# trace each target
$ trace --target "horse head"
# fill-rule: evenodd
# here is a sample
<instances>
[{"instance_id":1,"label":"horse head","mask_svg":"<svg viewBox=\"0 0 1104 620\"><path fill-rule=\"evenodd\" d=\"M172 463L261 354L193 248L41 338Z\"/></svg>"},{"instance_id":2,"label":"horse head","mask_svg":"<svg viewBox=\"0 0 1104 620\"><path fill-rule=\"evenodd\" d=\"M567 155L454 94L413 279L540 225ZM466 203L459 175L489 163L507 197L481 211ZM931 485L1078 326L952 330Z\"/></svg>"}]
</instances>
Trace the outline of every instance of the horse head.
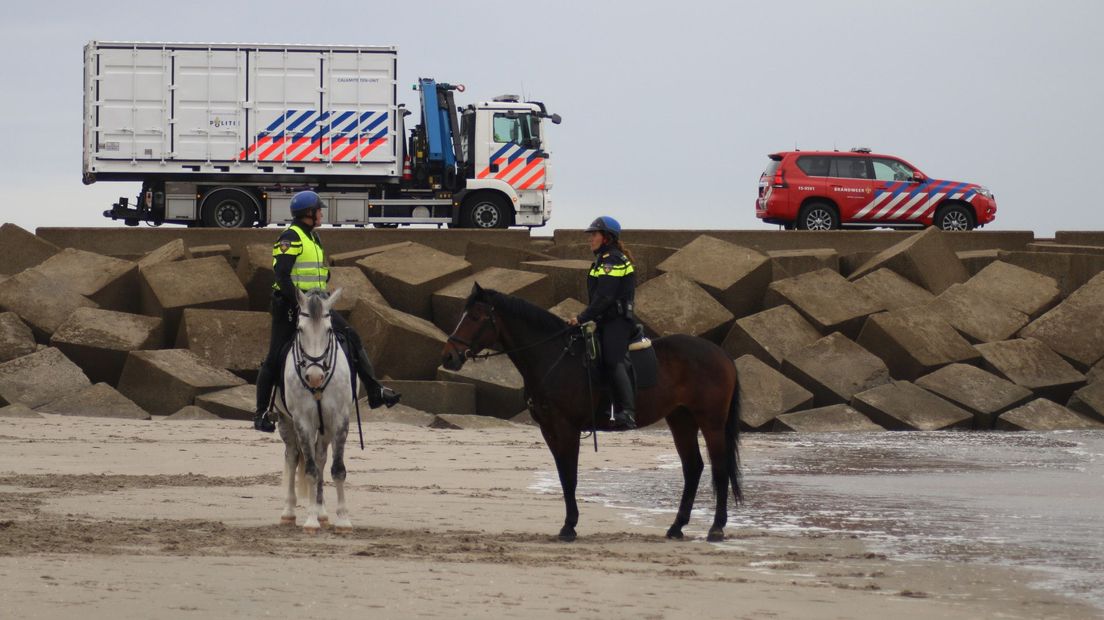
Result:
<instances>
[{"instance_id":1,"label":"horse head","mask_svg":"<svg viewBox=\"0 0 1104 620\"><path fill-rule=\"evenodd\" d=\"M333 329L331 317L332 309L343 292L341 287L329 294L317 289L305 294L296 288L299 310L299 319L297 325L297 344L308 357L317 358L324 356L330 343ZM315 364L304 369L303 378L310 388L320 388L325 378L325 370Z\"/></svg>"},{"instance_id":2,"label":"horse head","mask_svg":"<svg viewBox=\"0 0 1104 620\"><path fill-rule=\"evenodd\" d=\"M499 340L499 325L495 318L495 309L486 290L475 283L465 305L464 310L455 329L449 336L442 354L442 365L449 370L460 370L466 359L479 353Z\"/></svg>"}]
</instances>

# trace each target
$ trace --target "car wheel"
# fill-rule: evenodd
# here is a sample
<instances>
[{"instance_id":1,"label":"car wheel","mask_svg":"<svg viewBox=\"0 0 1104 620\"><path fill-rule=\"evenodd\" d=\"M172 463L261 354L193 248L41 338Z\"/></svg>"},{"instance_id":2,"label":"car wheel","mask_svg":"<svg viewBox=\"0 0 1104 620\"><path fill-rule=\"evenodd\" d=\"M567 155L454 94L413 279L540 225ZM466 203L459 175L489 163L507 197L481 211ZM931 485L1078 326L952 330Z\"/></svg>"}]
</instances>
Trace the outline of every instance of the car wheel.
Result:
<instances>
[{"instance_id":1,"label":"car wheel","mask_svg":"<svg viewBox=\"0 0 1104 620\"><path fill-rule=\"evenodd\" d=\"M975 228L974 217L970 210L961 205L951 205L940 210L937 214L934 223L940 229L946 231L968 231Z\"/></svg>"},{"instance_id":2,"label":"car wheel","mask_svg":"<svg viewBox=\"0 0 1104 620\"><path fill-rule=\"evenodd\" d=\"M838 215L835 208L828 204L820 202L813 202L805 206L800 210L796 225L797 229L802 230L830 230L839 228L840 224Z\"/></svg>"},{"instance_id":3,"label":"car wheel","mask_svg":"<svg viewBox=\"0 0 1104 620\"><path fill-rule=\"evenodd\" d=\"M207 196L203 202L202 219L204 226L215 228L242 228L251 226L254 221L255 205L253 199L242 192L235 190L219 190Z\"/></svg>"},{"instance_id":4,"label":"car wheel","mask_svg":"<svg viewBox=\"0 0 1104 620\"><path fill-rule=\"evenodd\" d=\"M507 209L501 198L492 194L485 194L474 197L465 206L462 219L464 227L483 229L506 228L509 224L509 219Z\"/></svg>"}]
</instances>

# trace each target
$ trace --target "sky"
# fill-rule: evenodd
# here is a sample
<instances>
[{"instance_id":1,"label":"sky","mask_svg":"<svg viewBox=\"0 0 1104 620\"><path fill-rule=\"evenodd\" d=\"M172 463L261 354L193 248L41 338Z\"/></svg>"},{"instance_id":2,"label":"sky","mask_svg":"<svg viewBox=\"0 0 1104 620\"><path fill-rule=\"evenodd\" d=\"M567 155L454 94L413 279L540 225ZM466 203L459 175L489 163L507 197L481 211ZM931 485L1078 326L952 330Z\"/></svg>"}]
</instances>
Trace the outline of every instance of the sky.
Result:
<instances>
[{"instance_id":1,"label":"sky","mask_svg":"<svg viewBox=\"0 0 1104 620\"><path fill-rule=\"evenodd\" d=\"M997 196L998 216L988 230L1032 230L1041 238L1060 230L1104 229L1101 191L1104 132L1104 1L971 0L783 2L693 1L422 2L135 2L124 0L106 4L64 1L16 4L0 25L0 132L6 143L0 154L6 220L32 230L40 226L118 226L100 215L117 197L137 195L138 184L102 182L87 187L81 184L83 46L91 40L397 45L401 99L416 104L407 86L423 76L466 85L458 106L511 92L544 102L565 120L547 132L554 184L552 218L545 230L583 227L598 215L613 215L627 228L770 229L753 216L758 179L770 152L864 147L905 158L931 177L984 184Z\"/></svg>"}]
</instances>

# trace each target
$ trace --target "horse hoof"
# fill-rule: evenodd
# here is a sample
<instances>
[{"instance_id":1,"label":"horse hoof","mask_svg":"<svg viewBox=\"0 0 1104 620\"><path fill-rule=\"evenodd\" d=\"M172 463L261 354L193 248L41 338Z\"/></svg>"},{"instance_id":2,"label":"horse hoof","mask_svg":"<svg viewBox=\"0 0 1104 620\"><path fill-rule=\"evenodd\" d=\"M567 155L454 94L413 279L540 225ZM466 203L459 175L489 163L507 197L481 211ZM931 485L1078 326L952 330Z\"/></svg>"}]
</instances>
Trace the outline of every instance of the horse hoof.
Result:
<instances>
[{"instance_id":1,"label":"horse hoof","mask_svg":"<svg viewBox=\"0 0 1104 620\"><path fill-rule=\"evenodd\" d=\"M303 529L304 533L311 536L315 536L321 531L321 527L314 527L304 526Z\"/></svg>"},{"instance_id":2,"label":"horse hoof","mask_svg":"<svg viewBox=\"0 0 1104 620\"><path fill-rule=\"evenodd\" d=\"M345 535L353 533L353 527L350 525L346 525L344 526L335 526L333 530L335 534Z\"/></svg>"},{"instance_id":3,"label":"horse hoof","mask_svg":"<svg viewBox=\"0 0 1104 620\"><path fill-rule=\"evenodd\" d=\"M284 526L294 526L297 519L293 516L281 516L280 520L280 524Z\"/></svg>"},{"instance_id":4,"label":"horse hoof","mask_svg":"<svg viewBox=\"0 0 1104 620\"><path fill-rule=\"evenodd\" d=\"M325 527L329 524L329 517L327 516L319 516L318 519L320 526Z\"/></svg>"},{"instance_id":5,"label":"horse hoof","mask_svg":"<svg viewBox=\"0 0 1104 620\"><path fill-rule=\"evenodd\" d=\"M684 539L684 535L681 529L676 529L674 526L667 531L666 536L669 539L676 540L680 540Z\"/></svg>"},{"instance_id":6,"label":"horse hoof","mask_svg":"<svg viewBox=\"0 0 1104 620\"><path fill-rule=\"evenodd\" d=\"M725 536L723 530L724 529L716 528L710 530L707 536L707 542L720 542L724 540Z\"/></svg>"},{"instance_id":7,"label":"horse hoof","mask_svg":"<svg viewBox=\"0 0 1104 620\"><path fill-rule=\"evenodd\" d=\"M577 536L575 531L572 529L563 528L559 533L558 538L561 542L572 542L576 540Z\"/></svg>"}]
</instances>

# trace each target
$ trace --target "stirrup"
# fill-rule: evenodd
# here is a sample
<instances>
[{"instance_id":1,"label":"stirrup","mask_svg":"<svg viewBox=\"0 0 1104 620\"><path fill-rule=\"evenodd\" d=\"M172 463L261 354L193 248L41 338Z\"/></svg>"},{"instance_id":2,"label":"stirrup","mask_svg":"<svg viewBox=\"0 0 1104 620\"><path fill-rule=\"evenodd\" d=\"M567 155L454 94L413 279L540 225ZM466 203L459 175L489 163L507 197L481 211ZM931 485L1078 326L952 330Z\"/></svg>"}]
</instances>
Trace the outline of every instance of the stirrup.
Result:
<instances>
[{"instance_id":1,"label":"stirrup","mask_svg":"<svg viewBox=\"0 0 1104 620\"><path fill-rule=\"evenodd\" d=\"M271 411L264 412L256 412L253 419L254 429L261 432L271 433L275 431L276 427L275 423L271 420L270 415Z\"/></svg>"},{"instance_id":2,"label":"stirrup","mask_svg":"<svg viewBox=\"0 0 1104 620\"><path fill-rule=\"evenodd\" d=\"M622 411L614 413L614 419L611 425L611 430L635 430L637 427L634 413Z\"/></svg>"}]
</instances>

